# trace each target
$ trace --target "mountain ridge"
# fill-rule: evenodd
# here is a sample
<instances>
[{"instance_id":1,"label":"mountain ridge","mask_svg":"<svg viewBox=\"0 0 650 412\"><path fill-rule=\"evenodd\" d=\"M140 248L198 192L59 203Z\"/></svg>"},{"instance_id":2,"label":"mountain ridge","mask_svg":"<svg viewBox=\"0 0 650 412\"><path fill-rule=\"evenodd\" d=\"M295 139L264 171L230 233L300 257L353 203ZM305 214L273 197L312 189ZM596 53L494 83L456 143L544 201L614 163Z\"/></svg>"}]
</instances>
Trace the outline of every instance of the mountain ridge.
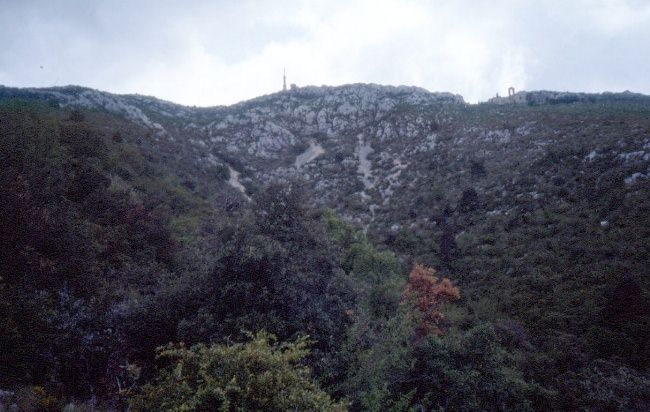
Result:
<instances>
[{"instance_id":1,"label":"mountain ridge","mask_svg":"<svg viewBox=\"0 0 650 412\"><path fill-rule=\"evenodd\" d=\"M123 98L135 100L145 103L156 103L169 106L174 106L182 109L203 110L215 110L242 107L248 104L261 102L288 94L296 94L304 96L325 94L343 90L373 89L391 94L403 94L407 93L437 96L448 96L457 99L459 103L470 105L477 105L489 103L498 104L509 101L508 96L494 97L475 103L466 102L462 95L440 91L430 91L422 87L402 85L396 86L371 83L350 83L336 86L325 85L317 86L310 85L302 86L295 86L285 91L280 90L275 92L250 98L234 103L205 106L185 105L151 95L145 95L137 93L115 93L78 85L51 86L41 87L15 87L0 84L0 93L6 97L11 95L15 97L31 95L45 95L49 94L56 98L56 93L66 94L90 92L98 93L115 98ZM650 99L650 95L634 92L627 90L620 92L605 91L601 92L582 92L549 90L542 89L538 90L525 90L516 92L513 97L531 95L535 104L546 104L545 100L551 100L558 97L570 97L578 100L617 99Z\"/></svg>"},{"instance_id":2,"label":"mountain ridge","mask_svg":"<svg viewBox=\"0 0 650 412\"><path fill-rule=\"evenodd\" d=\"M460 96L449 93L432 93L417 87L352 84L342 86L302 87L259 97L232 105L201 108L183 106L151 97L136 95L117 95L77 86L38 89L34 88L20 89L0 87L0 98L20 97L41 99L61 107L80 107L103 110L123 116L151 130L152 139L148 143L176 158L177 163L190 165L199 170L218 168L231 170L230 186L247 197L264 185L276 180L283 181L297 177L306 180L315 192L314 203L332 207L350 219L366 226L381 220L384 227L404 226L394 216L399 208L393 206L392 196L412 196L414 188L429 180L430 171L421 165L437 163L450 154L469 163L478 162L485 166L513 168L520 158L533 161L548 151L547 146L561 143L569 137L562 129L566 120L561 107L578 112L579 116L607 117L602 111L604 106L611 105L645 111L649 108L650 97L632 93L611 93L517 92L530 104L467 104ZM473 186L473 181L464 177L468 171L456 167L456 172L445 176L463 186ZM650 176L650 168L629 173L627 182ZM590 143L585 155L599 150L596 138ZM462 190L451 187L449 193L459 198ZM642 143L636 150L645 153ZM564 123L553 127L556 120ZM569 135L579 132L572 128Z\"/></svg>"}]
</instances>

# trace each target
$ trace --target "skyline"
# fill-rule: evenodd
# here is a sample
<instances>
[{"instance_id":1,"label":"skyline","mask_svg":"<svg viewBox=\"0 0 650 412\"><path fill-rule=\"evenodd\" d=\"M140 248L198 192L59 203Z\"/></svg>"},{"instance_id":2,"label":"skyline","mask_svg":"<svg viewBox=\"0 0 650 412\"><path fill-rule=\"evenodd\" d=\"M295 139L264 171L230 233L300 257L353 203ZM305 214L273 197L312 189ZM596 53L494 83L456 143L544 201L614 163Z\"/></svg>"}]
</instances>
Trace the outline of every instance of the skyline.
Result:
<instances>
[{"instance_id":1,"label":"skyline","mask_svg":"<svg viewBox=\"0 0 650 412\"><path fill-rule=\"evenodd\" d=\"M180 104L202 106L226 105L282 90L283 71L286 67L287 84L335 86L352 83L419 86L428 90L459 94L472 103L507 94L508 86L520 90L551 90L580 92L631 91L650 95L650 53L646 53L650 39L650 4L640 1L610 0L555 2L528 2L513 0L484 3L463 0L455 2L407 1L303 1L182 2L162 1L86 3L78 1L16 1L0 0L0 84L11 87L40 87L78 85L120 94L150 95Z\"/></svg>"}]
</instances>

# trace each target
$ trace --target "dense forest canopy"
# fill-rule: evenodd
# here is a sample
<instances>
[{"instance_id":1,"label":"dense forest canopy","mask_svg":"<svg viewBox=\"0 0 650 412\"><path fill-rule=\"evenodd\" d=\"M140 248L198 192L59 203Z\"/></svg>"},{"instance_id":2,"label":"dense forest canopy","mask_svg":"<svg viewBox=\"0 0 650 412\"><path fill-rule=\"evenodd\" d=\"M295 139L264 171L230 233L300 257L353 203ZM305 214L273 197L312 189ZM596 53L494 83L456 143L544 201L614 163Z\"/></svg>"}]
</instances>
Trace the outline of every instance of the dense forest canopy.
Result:
<instances>
[{"instance_id":1,"label":"dense forest canopy","mask_svg":"<svg viewBox=\"0 0 650 412\"><path fill-rule=\"evenodd\" d=\"M454 154L444 133L462 133L439 118L426 126L439 136L436 159L413 153L421 171L417 185L391 188L392 202L374 210L376 223L353 217L362 204L349 192L322 199L317 184L301 175L246 185L247 197L232 185L232 168L240 170L244 179L254 176L241 159L221 152L220 162L201 168L174 155L185 142L178 137L167 148L154 128L100 108L61 107L51 100L16 93L0 98L0 298L0 408L13 404L20 410L59 410L65 407L111 410L471 410L650 410L650 294L647 259L650 243L650 188L639 164L620 162L606 152L622 145L642 161L650 144L649 106L636 102L574 101L506 108L458 105L447 109L461 122L505 125L503 111L522 121L554 122L560 132L575 137L542 148L543 154L516 168L500 168L476 156ZM387 116L397 124L412 115L429 119L416 103L393 107ZM361 183L354 190L371 198L381 191ZM310 144L326 146L327 136L309 134ZM511 162L518 142L513 141L501 158ZM599 153L586 152L590 140L601 139ZM345 165L343 151L330 156ZM411 168L394 166L407 176Z\"/></svg>"}]
</instances>

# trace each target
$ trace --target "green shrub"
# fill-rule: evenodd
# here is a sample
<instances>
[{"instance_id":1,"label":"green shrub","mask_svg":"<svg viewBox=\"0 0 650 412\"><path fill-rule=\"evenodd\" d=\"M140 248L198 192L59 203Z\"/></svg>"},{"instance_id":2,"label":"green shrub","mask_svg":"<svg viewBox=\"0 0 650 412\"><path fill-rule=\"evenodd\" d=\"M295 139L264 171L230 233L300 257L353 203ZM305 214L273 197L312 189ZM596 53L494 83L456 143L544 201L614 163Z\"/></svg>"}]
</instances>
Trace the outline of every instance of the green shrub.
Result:
<instances>
[{"instance_id":1,"label":"green shrub","mask_svg":"<svg viewBox=\"0 0 650 412\"><path fill-rule=\"evenodd\" d=\"M138 395L132 399L131 406L134 411L194 411L198 410L231 411L345 411L345 403L335 401L312 380L310 369L300 364L309 352L307 340L303 338L287 343L277 343L273 335L262 332L254 336L249 342L230 345L198 345L188 349L182 346L171 346L159 348L158 357L169 360L171 365L162 370L154 382L143 387Z\"/></svg>"}]
</instances>

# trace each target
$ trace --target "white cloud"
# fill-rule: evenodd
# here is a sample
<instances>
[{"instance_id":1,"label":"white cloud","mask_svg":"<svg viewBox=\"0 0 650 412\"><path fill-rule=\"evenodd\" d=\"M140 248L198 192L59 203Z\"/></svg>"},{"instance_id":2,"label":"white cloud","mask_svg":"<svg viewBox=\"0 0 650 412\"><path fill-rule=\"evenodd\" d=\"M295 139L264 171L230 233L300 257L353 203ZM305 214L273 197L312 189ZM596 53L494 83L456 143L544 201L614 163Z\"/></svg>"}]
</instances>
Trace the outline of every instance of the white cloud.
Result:
<instances>
[{"instance_id":1,"label":"white cloud","mask_svg":"<svg viewBox=\"0 0 650 412\"><path fill-rule=\"evenodd\" d=\"M364 82L417 85L428 89L460 93L469 101L485 100L498 92L504 94L509 86L519 89L564 89L592 91L629 89L649 93L650 56L644 52L650 39L650 5L643 1L583 0L548 2L509 0L488 2L407 0L267 2L250 0L238 2L141 2L79 3L19 2L7 4L0 17L0 82L12 86L37 86L79 84L120 93L143 93L182 103L198 105L226 104L280 90L282 69L286 67L289 82L301 85Z\"/></svg>"},{"instance_id":2,"label":"white cloud","mask_svg":"<svg viewBox=\"0 0 650 412\"><path fill-rule=\"evenodd\" d=\"M609 33L618 33L641 26L650 24L650 4L645 0L630 1L612 0L602 0L594 6L593 2L583 2L586 11L592 18L596 28L603 30Z\"/></svg>"}]
</instances>

